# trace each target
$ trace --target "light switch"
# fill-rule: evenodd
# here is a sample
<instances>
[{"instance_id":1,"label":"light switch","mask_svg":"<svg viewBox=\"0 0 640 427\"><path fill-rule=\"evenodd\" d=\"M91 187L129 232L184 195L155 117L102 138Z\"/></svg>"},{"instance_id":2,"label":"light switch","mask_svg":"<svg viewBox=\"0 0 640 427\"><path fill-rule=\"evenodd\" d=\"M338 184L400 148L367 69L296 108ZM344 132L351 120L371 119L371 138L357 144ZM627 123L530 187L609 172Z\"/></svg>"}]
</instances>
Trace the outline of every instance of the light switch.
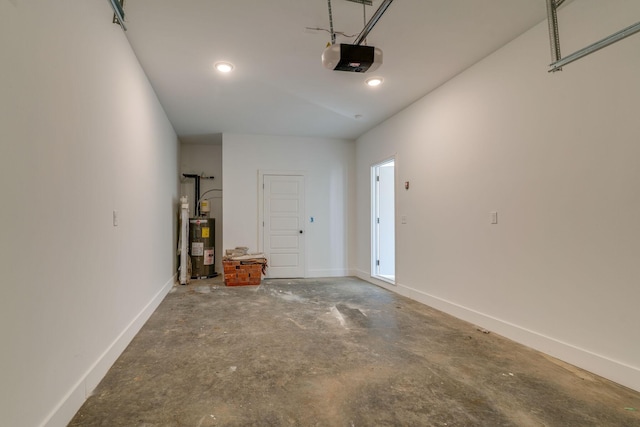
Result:
<instances>
[{"instance_id":1,"label":"light switch","mask_svg":"<svg viewBox=\"0 0 640 427\"><path fill-rule=\"evenodd\" d=\"M113 225L114 227L118 226L118 211L114 210L113 213Z\"/></svg>"},{"instance_id":2,"label":"light switch","mask_svg":"<svg viewBox=\"0 0 640 427\"><path fill-rule=\"evenodd\" d=\"M406 215L402 215L401 218L401 224L407 224L407 217Z\"/></svg>"}]
</instances>

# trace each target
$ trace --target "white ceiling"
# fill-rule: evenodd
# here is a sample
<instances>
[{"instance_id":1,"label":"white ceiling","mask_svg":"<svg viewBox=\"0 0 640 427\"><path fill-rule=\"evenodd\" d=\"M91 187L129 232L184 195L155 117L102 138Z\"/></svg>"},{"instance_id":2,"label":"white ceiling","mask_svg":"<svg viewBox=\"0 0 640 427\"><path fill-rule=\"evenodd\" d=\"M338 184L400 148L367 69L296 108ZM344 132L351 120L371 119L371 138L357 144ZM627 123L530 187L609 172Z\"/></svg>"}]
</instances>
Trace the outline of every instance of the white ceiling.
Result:
<instances>
[{"instance_id":1,"label":"white ceiling","mask_svg":"<svg viewBox=\"0 0 640 427\"><path fill-rule=\"evenodd\" d=\"M320 57L330 38L328 32L306 30L305 27L329 28L327 0L127 0L125 4L127 35L177 133L183 142L204 142L216 140L221 133L240 133L332 137L354 139L382 121L391 116L546 18L546 0L395 0L368 36L368 44L383 49L384 62L378 70L365 74L334 71L323 68ZM332 0L334 27L336 31L357 35L364 27L363 6L346 0ZM231 61L237 67L230 75L222 75L214 71L213 64L222 60ZM363 81L372 75L382 76L385 80L382 86L370 89ZM383 0L375 0L366 9L367 22ZM347 43L353 40L338 36L337 42Z\"/></svg>"}]
</instances>

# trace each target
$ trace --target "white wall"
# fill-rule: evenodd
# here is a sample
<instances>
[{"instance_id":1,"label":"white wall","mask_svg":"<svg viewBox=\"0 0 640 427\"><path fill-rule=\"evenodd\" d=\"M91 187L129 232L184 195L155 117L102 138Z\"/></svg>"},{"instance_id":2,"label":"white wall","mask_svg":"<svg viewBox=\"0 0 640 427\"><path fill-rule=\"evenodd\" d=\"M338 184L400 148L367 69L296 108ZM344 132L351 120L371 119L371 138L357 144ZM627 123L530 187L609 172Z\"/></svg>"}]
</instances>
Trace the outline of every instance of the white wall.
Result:
<instances>
[{"instance_id":1,"label":"white wall","mask_svg":"<svg viewBox=\"0 0 640 427\"><path fill-rule=\"evenodd\" d=\"M223 180L224 198L223 215L225 219L223 226L223 249L247 245L251 251L258 251L258 219L259 215L258 196L258 171L304 171L306 191L305 196L306 223L305 232L307 277L340 276L349 274L349 263L354 257L348 253L355 234L353 215L355 211L355 146L354 141L318 138L302 138L286 136L270 136L223 134ZM315 219L314 224L308 221L312 215Z\"/></svg>"},{"instance_id":2,"label":"white wall","mask_svg":"<svg viewBox=\"0 0 640 427\"><path fill-rule=\"evenodd\" d=\"M112 13L108 1L60 0L0 0L0 199L0 268L3 294L0 300L0 423L9 426L64 426L173 284L178 180L178 140L121 29L111 23ZM112 226L112 210L119 211L119 227Z\"/></svg>"},{"instance_id":3,"label":"white wall","mask_svg":"<svg viewBox=\"0 0 640 427\"><path fill-rule=\"evenodd\" d=\"M549 50L547 27L544 22L357 140L358 275L369 279L370 229L369 166L397 152L397 284L395 290L640 391L640 348L638 344L640 260L640 128L638 124L638 100L640 96L640 35L634 36L568 66L560 73L548 74ZM576 1L560 11L562 50L566 55L639 20L640 2L628 0ZM498 211L499 224L490 225L490 211ZM407 225L399 224L400 215L407 215ZM402 188L403 181L410 181L410 190Z\"/></svg>"},{"instance_id":4,"label":"white wall","mask_svg":"<svg viewBox=\"0 0 640 427\"><path fill-rule=\"evenodd\" d=\"M222 144L189 144L181 143L180 150L180 177L183 173L213 176L214 180L201 179L200 190L201 197L209 200L211 209L210 217L215 219L215 268L217 273L222 274L222 256L224 252L222 248L222 229L223 219L222 215L223 195L222 191L212 191L206 194L204 193L211 190L222 189ZM194 193L195 179L181 179L180 194L188 196L191 215L195 215L195 208Z\"/></svg>"}]
</instances>

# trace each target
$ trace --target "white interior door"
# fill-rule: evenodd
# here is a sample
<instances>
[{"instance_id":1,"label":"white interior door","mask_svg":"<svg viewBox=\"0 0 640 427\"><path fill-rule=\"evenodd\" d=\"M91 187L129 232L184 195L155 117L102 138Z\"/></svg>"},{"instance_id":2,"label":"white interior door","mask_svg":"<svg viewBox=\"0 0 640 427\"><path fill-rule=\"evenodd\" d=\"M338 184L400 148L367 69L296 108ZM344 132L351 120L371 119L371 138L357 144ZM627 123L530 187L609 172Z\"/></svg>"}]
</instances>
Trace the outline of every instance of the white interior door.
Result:
<instances>
[{"instance_id":1,"label":"white interior door","mask_svg":"<svg viewBox=\"0 0 640 427\"><path fill-rule=\"evenodd\" d=\"M303 227L305 215L304 210L304 176L296 175L263 175L264 196L263 217L264 218L263 229L264 252L268 262L267 276L271 278L286 278L305 277L304 231Z\"/></svg>"},{"instance_id":2,"label":"white interior door","mask_svg":"<svg viewBox=\"0 0 640 427\"><path fill-rule=\"evenodd\" d=\"M395 284L395 164L394 159L372 166L372 276Z\"/></svg>"}]
</instances>

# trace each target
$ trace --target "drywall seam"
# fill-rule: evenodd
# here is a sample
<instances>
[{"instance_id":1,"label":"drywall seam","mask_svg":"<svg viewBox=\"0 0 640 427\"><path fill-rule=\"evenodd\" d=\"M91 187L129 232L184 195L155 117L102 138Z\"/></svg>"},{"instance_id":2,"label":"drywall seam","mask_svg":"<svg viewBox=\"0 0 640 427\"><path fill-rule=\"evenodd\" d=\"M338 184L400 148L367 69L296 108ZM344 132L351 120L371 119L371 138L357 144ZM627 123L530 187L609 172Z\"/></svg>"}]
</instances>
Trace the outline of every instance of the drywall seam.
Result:
<instances>
[{"instance_id":1,"label":"drywall seam","mask_svg":"<svg viewBox=\"0 0 640 427\"><path fill-rule=\"evenodd\" d=\"M458 318L499 334L521 344L528 346L544 353L640 392L640 369L589 351L522 327L468 308L401 284L392 285L371 277L368 273L358 269L355 274L361 279L444 312Z\"/></svg>"},{"instance_id":2,"label":"drywall seam","mask_svg":"<svg viewBox=\"0 0 640 427\"><path fill-rule=\"evenodd\" d=\"M40 425L42 427L62 427L66 426L118 358L126 348L172 288L178 277L174 274L141 310L110 345L81 378L62 399Z\"/></svg>"}]
</instances>

